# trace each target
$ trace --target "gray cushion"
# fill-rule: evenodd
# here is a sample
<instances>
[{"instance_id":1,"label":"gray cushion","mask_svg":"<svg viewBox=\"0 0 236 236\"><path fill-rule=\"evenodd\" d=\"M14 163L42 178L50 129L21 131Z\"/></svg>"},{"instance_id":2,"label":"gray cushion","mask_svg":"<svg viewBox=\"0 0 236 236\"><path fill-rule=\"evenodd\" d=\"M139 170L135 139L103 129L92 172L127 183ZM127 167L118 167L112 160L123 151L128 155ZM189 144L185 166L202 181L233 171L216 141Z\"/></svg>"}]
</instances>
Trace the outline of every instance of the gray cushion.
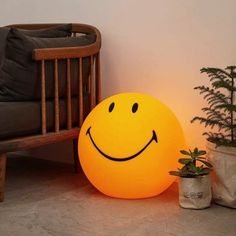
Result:
<instances>
[{"instance_id":1,"label":"gray cushion","mask_svg":"<svg viewBox=\"0 0 236 236\"><path fill-rule=\"evenodd\" d=\"M5 59L0 72L0 101L21 101L38 99L40 92L40 70L38 65L32 58L32 51L36 48L45 48L68 47L88 45L95 42L95 35L85 35L78 37L45 38L28 37L16 29L11 29L8 34L6 48ZM48 87L47 96L49 99L53 94L53 64L49 62L46 69ZM78 62L74 60L72 63L72 74L74 78L72 82L72 86L76 91L78 87L76 83L78 76ZM59 81L65 82L66 70L61 67L66 66L66 63L63 59L59 64L60 71L59 72ZM65 95L65 92L61 91L61 90L65 89L65 84L59 84L60 88L60 97ZM88 60L85 62L87 70L84 70L84 77L88 76L89 69Z\"/></svg>"},{"instance_id":2,"label":"gray cushion","mask_svg":"<svg viewBox=\"0 0 236 236\"><path fill-rule=\"evenodd\" d=\"M17 29L21 32L28 36L45 38L64 37L69 36L71 35L72 25L73 24L61 24L61 25L45 28L41 29L33 30ZM4 59L5 49L6 44L7 36L10 30L10 28L8 27L0 27L0 68Z\"/></svg>"},{"instance_id":3,"label":"gray cushion","mask_svg":"<svg viewBox=\"0 0 236 236\"><path fill-rule=\"evenodd\" d=\"M31 101L27 102L0 102L0 139L4 139L28 135L39 134L41 133L41 106L40 102L36 101ZM47 122L47 131L52 131L54 128L54 104L52 100L46 102ZM60 129L66 128L66 110L67 104L65 99L60 99L59 107L60 113ZM72 120L73 126L78 126L78 102L76 98L72 98ZM88 115L89 109L89 98L84 96L84 116Z\"/></svg>"}]
</instances>

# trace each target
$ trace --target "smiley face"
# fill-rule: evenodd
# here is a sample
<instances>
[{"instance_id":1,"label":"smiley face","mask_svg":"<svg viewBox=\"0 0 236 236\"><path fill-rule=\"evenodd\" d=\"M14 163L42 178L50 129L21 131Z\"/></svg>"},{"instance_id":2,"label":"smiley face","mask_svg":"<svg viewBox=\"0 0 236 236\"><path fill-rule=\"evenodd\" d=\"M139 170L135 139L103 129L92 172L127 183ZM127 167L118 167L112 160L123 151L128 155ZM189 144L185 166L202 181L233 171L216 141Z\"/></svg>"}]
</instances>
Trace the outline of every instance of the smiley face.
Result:
<instances>
[{"instance_id":1,"label":"smiley face","mask_svg":"<svg viewBox=\"0 0 236 236\"><path fill-rule=\"evenodd\" d=\"M93 139L90 131L91 127L89 127L86 134L88 135L95 148L96 148L98 152L106 158L113 161L127 161L132 159L140 155L149 145L153 141L157 142L157 137L155 132L153 129L152 136L152 137L148 143L139 151L133 155L132 155L128 157L119 158L113 157L110 156L105 153L98 147Z\"/></svg>"},{"instance_id":2,"label":"smiley face","mask_svg":"<svg viewBox=\"0 0 236 236\"><path fill-rule=\"evenodd\" d=\"M80 163L86 175L92 184L100 191L109 196L121 198L142 198L154 196L160 193L170 186L175 179L167 173L170 170L176 168L179 149L183 148L184 144L184 139L182 130L177 119L171 110L161 102L150 96L136 93L123 93L108 98L103 101L93 109L84 122L80 132L78 146Z\"/></svg>"}]
</instances>

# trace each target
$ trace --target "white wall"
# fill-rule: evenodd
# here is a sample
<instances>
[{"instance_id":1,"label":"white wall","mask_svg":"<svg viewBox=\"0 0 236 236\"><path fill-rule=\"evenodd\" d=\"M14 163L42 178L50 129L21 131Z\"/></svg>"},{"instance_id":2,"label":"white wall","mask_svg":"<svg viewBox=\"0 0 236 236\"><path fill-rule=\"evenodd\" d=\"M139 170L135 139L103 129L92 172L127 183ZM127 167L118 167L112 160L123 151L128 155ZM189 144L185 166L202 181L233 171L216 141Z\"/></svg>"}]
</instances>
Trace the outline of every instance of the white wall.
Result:
<instances>
[{"instance_id":1,"label":"white wall","mask_svg":"<svg viewBox=\"0 0 236 236\"><path fill-rule=\"evenodd\" d=\"M13 23L56 22L79 22L91 24L97 26L101 31L103 39L102 54L102 95L106 97L118 92L133 91L148 93L160 99L172 108L180 120L186 134L189 146L204 146L204 139L201 134L203 128L197 124L190 124L191 117L200 112L203 102L197 92L193 90L194 86L204 83L203 77L198 70L204 66L224 67L228 65L236 64L236 33L235 26L236 21L235 14L236 0L152 0L146 1L136 0L121 0L117 1L101 0L71 0L49 1L43 0L39 1L23 0L2 0L0 11L0 21L1 25Z\"/></svg>"}]
</instances>

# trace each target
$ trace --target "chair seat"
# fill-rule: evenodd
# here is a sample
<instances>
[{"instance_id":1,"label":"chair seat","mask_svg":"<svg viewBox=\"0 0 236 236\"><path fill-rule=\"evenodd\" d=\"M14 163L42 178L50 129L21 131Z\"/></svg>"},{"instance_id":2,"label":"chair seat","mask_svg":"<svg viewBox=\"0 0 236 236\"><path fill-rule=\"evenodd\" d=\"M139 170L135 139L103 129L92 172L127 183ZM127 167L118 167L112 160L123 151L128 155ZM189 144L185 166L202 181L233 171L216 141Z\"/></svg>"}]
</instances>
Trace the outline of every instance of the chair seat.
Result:
<instances>
[{"instance_id":1,"label":"chair seat","mask_svg":"<svg viewBox=\"0 0 236 236\"><path fill-rule=\"evenodd\" d=\"M40 101L28 101L26 102L0 102L0 135L0 139L4 139L18 137L27 135L40 134L41 132L41 105ZM52 100L46 102L47 127L47 131L54 131L54 101ZM67 121L66 112L67 106L66 99L60 99L59 103L60 123L60 129L66 128ZM72 126L76 128L79 124L78 119L78 112L79 110L78 105L78 101L76 98L72 98ZM88 104L88 98L85 97L83 102ZM88 108L87 111L84 111L85 115L88 113Z\"/></svg>"}]
</instances>

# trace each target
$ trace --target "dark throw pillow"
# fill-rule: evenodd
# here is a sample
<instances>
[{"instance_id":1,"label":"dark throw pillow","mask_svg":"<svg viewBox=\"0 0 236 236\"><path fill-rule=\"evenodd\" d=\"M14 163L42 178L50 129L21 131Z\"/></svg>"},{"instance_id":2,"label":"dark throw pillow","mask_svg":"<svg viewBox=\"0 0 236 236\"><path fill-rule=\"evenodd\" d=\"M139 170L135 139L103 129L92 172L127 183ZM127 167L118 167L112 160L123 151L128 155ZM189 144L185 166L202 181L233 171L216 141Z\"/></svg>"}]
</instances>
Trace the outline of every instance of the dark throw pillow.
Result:
<instances>
[{"instance_id":1,"label":"dark throw pillow","mask_svg":"<svg viewBox=\"0 0 236 236\"><path fill-rule=\"evenodd\" d=\"M0 27L0 70L2 65L3 64L5 52L6 41L7 37L8 34L10 29L7 27Z\"/></svg>"},{"instance_id":2,"label":"dark throw pillow","mask_svg":"<svg viewBox=\"0 0 236 236\"><path fill-rule=\"evenodd\" d=\"M19 31L22 33L23 33L28 36L35 37L45 38L49 38L64 37L71 36L72 28L72 24L62 24L60 25L54 26L46 28L32 30L20 29L16 29Z\"/></svg>"},{"instance_id":3,"label":"dark throw pillow","mask_svg":"<svg viewBox=\"0 0 236 236\"><path fill-rule=\"evenodd\" d=\"M61 24L59 25L58 25L46 28L33 30L18 29L18 30L28 36L35 37L47 38L62 37L71 36L72 28L72 24ZM10 30L10 27L0 27L0 69L4 59L6 42L8 34Z\"/></svg>"},{"instance_id":4,"label":"dark throw pillow","mask_svg":"<svg viewBox=\"0 0 236 236\"><path fill-rule=\"evenodd\" d=\"M85 35L78 37L45 38L28 37L17 29L11 29L7 38L5 59L0 72L0 101L18 101L39 99L40 95L40 71L39 64L32 59L32 51L36 48L48 48L67 47L84 46L93 43L96 39L96 35ZM66 60L59 60L59 95L63 97L66 93ZM47 62L46 69L46 85L47 89L46 93L48 98L53 96L53 83L54 85L53 64L52 60ZM78 89L77 83L78 75L78 59L73 59L71 64L72 86L73 87L72 94L77 93ZM89 75L89 60L88 59L83 61L83 78Z\"/></svg>"}]
</instances>

